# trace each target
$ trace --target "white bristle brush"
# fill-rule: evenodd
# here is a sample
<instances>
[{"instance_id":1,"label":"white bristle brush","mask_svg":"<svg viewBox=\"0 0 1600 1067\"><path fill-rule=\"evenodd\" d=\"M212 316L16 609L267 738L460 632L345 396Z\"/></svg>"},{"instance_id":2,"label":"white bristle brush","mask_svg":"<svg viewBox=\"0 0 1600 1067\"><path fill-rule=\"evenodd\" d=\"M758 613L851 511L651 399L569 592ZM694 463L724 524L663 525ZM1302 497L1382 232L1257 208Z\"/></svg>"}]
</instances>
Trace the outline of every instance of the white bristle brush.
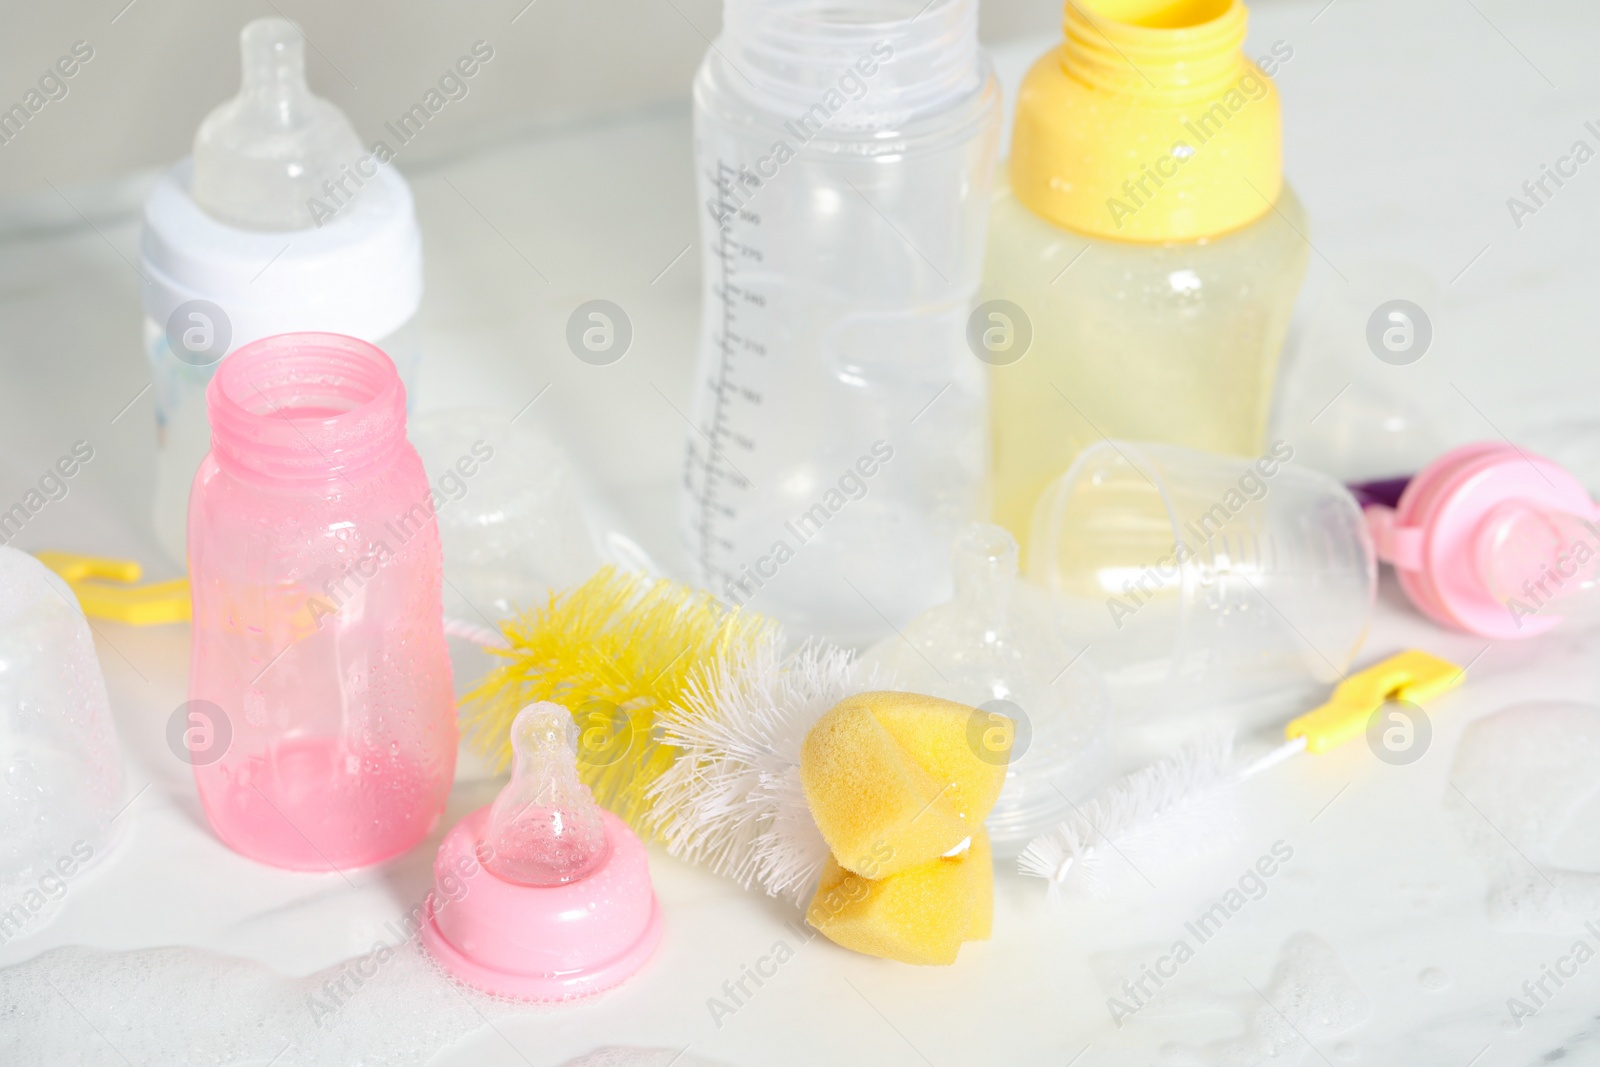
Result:
<instances>
[{"instance_id":1,"label":"white bristle brush","mask_svg":"<svg viewBox=\"0 0 1600 1067\"><path fill-rule=\"evenodd\" d=\"M781 652L781 635L769 634L747 653L716 661L706 674L689 683L681 704L662 716L663 742L680 750L672 766L650 787L654 818L670 853L731 877L745 888L758 883L768 894L800 901L815 885L829 852L805 800L799 773L801 748L808 732L823 713L848 696L876 687L871 676L863 678L852 652L812 641L787 658Z\"/></svg>"},{"instance_id":2,"label":"white bristle brush","mask_svg":"<svg viewBox=\"0 0 1600 1067\"><path fill-rule=\"evenodd\" d=\"M1236 825L1226 802L1226 792L1240 777L1233 756L1233 733L1224 731L1201 735L1170 755L1119 780L1079 806L1057 826L1033 839L1018 859L1019 872L1046 879L1052 901L1058 901L1072 888L1100 899L1129 881L1148 882L1146 871L1207 852L1232 836Z\"/></svg>"},{"instance_id":3,"label":"white bristle brush","mask_svg":"<svg viewBox=\"0 0 1600 1067\"><path fill-rule=\"evenodd\" d=\"M1146 871L1211 850L1227 841L1237 827L1228 804L1230 787L1299 754L1326 752L1365 732L1376 710L1393 701L1416 702L1444 693L1462 682L1464 669L1417 650L1409 650L1343 679L1326 703L1286 724L1285 742L1246 765L1234 762L1232 732L1210 733L1197 738L1172 755L1123 778L1075 809L1069 818L1031 841L1017 861L1021 873L1047 879L1051 901L1061 901L1071 885L1100 898L1128 880L1151 882Z\"/></svg>"}]
</instances>

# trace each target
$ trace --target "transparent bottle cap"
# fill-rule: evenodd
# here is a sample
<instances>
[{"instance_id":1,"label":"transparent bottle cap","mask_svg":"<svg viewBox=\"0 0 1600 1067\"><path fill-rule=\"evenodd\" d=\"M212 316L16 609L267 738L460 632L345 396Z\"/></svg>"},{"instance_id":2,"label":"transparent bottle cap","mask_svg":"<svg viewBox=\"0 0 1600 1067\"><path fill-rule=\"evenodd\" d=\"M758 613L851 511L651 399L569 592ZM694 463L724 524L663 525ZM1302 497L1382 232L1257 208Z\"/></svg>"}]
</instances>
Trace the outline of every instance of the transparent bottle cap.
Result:
<instances>
[{"instance_id":1,"label":"transparent bottle cap","mask_svg":"<svg viewBox=\"0 0 1600 1067\"><path fill-rule=\"evenodd\" d=\"M484 866L502 879L524 886L551 887L578 881L599 867L610 853L600 807L577 774L577 727L568 709L551 702L539 702L522 709L510 728L514 754L512 778L491 806L485 840L489 850Z\"/></svg>"},{"instance_id":2,"label":"transparent bottle cap","mask_svg":"<svg viewBox=\"0 0 1600 1067\"><path fill-rule=\"evenodd\" d=\"M364 151L351 123L335 105L311 93L305 79L305 42L296 25L283 18L262 18L248 23L241 32L242 74L240 94L213 110L200 125L193 144L194 170L192 194L197 205L220 222L245 229L275 231L307 229L317 225L309 204L313 197L327 202L330 194L324 183L336 182ZM347 204L360 188L348 178L337 199Z\"/></svg>"},{"instance_id":3,"label":"transparent bottle cap","mask_svg":"<svg viewBox=\"0 0 1600 1067\"><path fill-rule=\"evenodd\" d=\"M114 824L125 777L105 685L89 626L70 587L36 558L10 546L0 544L0 898L6 941L56 913L57 897L22 908L12 907L53 877L62 857L96 858L107 852L122 828Z\"/></svg>"}]
</instances>

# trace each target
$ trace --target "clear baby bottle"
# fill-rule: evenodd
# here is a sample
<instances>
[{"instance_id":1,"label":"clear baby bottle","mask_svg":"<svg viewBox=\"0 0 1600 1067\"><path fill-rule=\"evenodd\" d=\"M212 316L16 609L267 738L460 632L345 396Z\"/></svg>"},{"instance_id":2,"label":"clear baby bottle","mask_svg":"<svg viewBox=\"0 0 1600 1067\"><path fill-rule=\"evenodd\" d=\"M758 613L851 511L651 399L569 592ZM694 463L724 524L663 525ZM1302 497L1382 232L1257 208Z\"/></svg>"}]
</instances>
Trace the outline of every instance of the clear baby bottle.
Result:
<instances>
[{"instance_id":1,"label":"clear baby bottle","mask_svg":"<svg viewBox=\"0 0 1600 1067\"><path fill-rule=\"evenodd\" d=\"M1304 211L1281 175L1280 103L1270 73L1293 58L1293 46L1279 41L1255 63L1242 53L1248 16L1241 0L1073 0L1065 5L1063 45L1038 60L1021 86L1006 185L996 195L989 233L983 309L1002 337L1031 337L991 354L994 517L1025 544L1035 500L1087 444L1103 437L1162 442L1241 456L1261 450L1279 355L1310 253Z\"/></svg>"},{"instance_id":2,"label":"clear baby bottle","mask_svg":"<svg viewBox=\"0 0 1600 1067\"><path fill-rule=\"evenodd\" d=\"M1264 697L1288 698L1341 680L1368 634L1376 591L1376 556L1367 521L1354 495L1334 480L1301 464L1293 447L1280 441L1254 459L1197 451L1164 444L1105 440L1093 444L1040 496L1026 560L1027 576L1052 591L1073 632L1087 639L1118 705L1144 711L1213 708Z\"/></svg>"},{"instance_id":3,"label":"clear baby bottle","mask_svg":"<svg viewBox=\"0 0 1600 1067\"><path fill-rule=\"evenodd\" d=\"M695 82L695 131L704 258L702 321L683 489L685 536L701 580L719 597L769 613L799 630L862 644L949 595L949 543L978 509L985 459L983 366L966 347L964 329L977 290L999 120L999 91L976 38L977 0L876 0L847 7L824 0L726 0L722 35L704 59Z\"/></svg>"},{"instance_id":4,"label":"clear baby bottle","mask_svg":"<svg viewBox=\"0 0 1600 1067\"><path fill-rule=\"evenodd\" d=\"M378 348L353 338L326 334L288 334L256 341L226 359L207 390L213 446L196 477L189 520L193 615L190 699L214 724L204 753L191 750L199 792L208 819L223 841L246 856L280 867L305 870L339 869L378 862L413 846L432 829L442 810L455 767L456 727L442 612L442 556L430 489L421 462L405 436L405 393L392 364Z\"/></svg>"},{"instance_id":5,"label":"clear baby bottle","mask_svg":"<svg viewBox=\"0 0 1600 1067\"><path fill-rule=\"evenodd\" d=\"M210 442L206 418L206 387L221 359L247 342L296 329L335 332L382 344L409 383L418 359L410 325L420 301L422 280L421 240L408 185L388 162L393 150L382 140L365 149L337 107L311 93L305 82L304 39L292 23L276 17L250 22L241 32L242 78L240 93L208 114L195 136L192 156L167 170L146 202L140 249L144 312L144 344L151 367L157 421L158 461L154 522L159 543L175 561L185 561L185 517L191 483Z\"/></svg>"},{"instance_id":6,"label":"clear baby bottle","mask_svg":"<svg viewBox=\"0 0 1600 1067\"><path fill-rule=\"evenodd\" d=\"M1064 629L1045 590L1018 578L1018 547L1009 533L997 526L974 523L959 536L954 552L955 598L927 611L865 653L864 664L877 667L899 687L968 704L983 712L1004 715L1016 723L1004 788L985 822L997 855L1018 855L1029 841L1070 813L1072 802L1093 793L1114 770L1109 702L1098 671Z\"/></svg>"},{"instance_id":7,"label":"clear baby bottle","mask_svg":"<svg viewBox=\"0 0 1600 1067\"><path fill-rule=\"evenodd\" d=\"M111 850L123 786L123 771L104 681L87 623L69 586L31 555L0 545L0 944L48 916L73 876Z\"/></svg>"}]
</instances>

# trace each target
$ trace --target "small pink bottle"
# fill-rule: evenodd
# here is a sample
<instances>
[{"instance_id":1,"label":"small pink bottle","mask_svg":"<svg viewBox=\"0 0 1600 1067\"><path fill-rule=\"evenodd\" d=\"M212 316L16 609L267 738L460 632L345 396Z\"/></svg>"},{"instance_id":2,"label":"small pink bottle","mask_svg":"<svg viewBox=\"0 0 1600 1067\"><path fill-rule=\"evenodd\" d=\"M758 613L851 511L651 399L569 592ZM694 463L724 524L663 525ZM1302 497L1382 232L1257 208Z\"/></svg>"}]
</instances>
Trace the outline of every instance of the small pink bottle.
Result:
<instances>
[{"instance_id":1,"label":"small pink bottle","mask_svg":"<svg viewBox=\"0 0 1600 1067\"><path fill-rule=\"evenodd\" d=\"M372 344L335 334L301 333L269 337L242 347L224 360L206 392L213 443L196 476L189 505L188 553L193 603L188 749L206 816L224 842L247 857L296 871L342 869L380 862L413 847L435 827L452 781L457 741L451 672L442 620L442 555L430 491L421 462L405 435L405 393L391 360Z\"/></svg>"}]
</instances>

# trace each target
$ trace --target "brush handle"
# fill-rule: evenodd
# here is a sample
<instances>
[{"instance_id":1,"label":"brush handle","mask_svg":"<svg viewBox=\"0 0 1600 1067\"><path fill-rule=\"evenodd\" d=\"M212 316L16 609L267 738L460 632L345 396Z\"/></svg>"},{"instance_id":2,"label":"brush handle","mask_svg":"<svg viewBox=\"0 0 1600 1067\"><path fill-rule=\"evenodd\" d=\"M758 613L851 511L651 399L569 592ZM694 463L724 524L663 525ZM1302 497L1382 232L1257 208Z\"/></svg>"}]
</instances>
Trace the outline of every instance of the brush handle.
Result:
<instances>
[{"instance_id":1,"label":"brush handle","mask_svg":"<svg viewBox=\"0 0 1600 1067\"><path fill-rule=\"evenodd\" d=\"M1305 751L1307 746L1306 738L1302 736L1291 738L1244 767L1237 774L1237 779L1243 780L1265 771L1288 759Z\"/></svg>"},{"instance_id":2,"label":"brush handle","mask_svg":"<svg viewBox=\"0 0 1600 1067\"><path fill-rule=\"evenodd\" d=\"M1291 721L1284 730L1287 741L1304 740L1304 750L1314 753L1326 752L1363 733L1373 712L1389 700L1423 701L1452 689L1464 679L1464 669L1418 650L1408 650L1350 676L1340 683L1327 703Z\"/></svg>"}]
</instances>

